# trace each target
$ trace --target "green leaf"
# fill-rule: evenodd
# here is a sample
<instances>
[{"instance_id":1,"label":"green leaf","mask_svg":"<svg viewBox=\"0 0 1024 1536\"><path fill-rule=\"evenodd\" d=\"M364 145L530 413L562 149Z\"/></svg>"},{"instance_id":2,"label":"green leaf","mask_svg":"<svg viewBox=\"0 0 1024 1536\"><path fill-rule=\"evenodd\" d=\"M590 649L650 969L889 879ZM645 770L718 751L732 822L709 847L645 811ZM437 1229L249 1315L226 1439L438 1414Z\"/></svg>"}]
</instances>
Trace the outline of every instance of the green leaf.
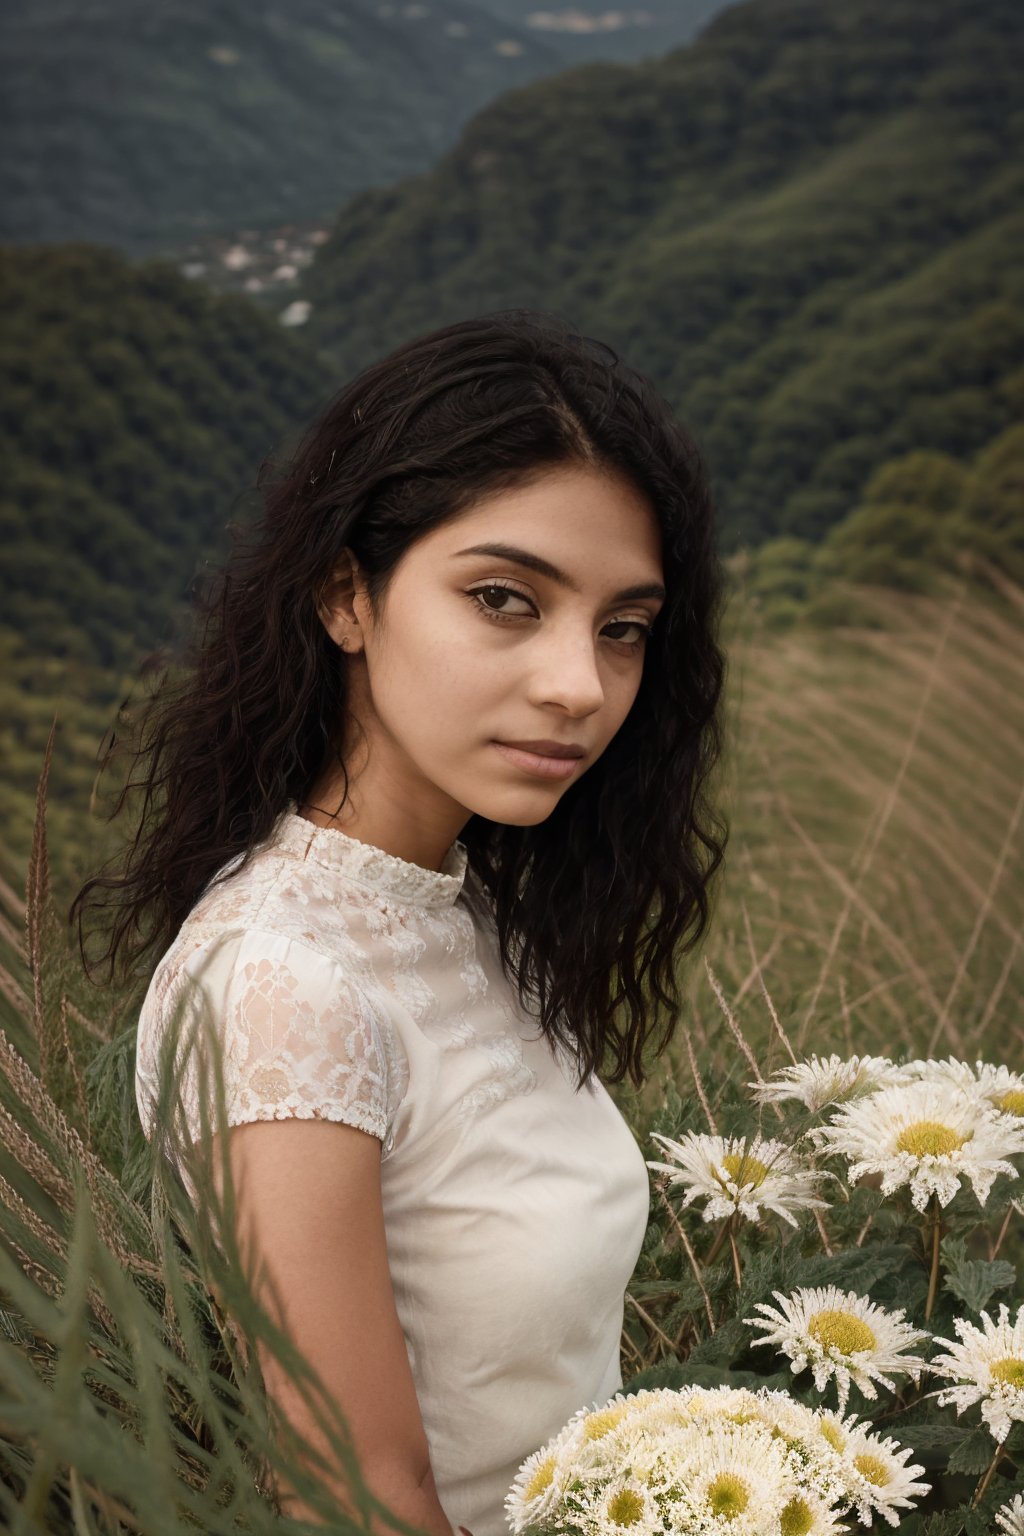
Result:
<instances>
[{"instance_id":1,"label":"green leaf","mask_svg":"<svg viewBox=\"0 0 1024 1536\"><path fill-rule=\"evenodd\" d=\"M991 1516L979 1510L968 1509L964 1516L964 1528L965 1536L991 1536Z\"/></svg>"},{"instance_id":2,"label":"green leaf","mask_svg":"<svg viewBox=\"0 0 1024 1536\"><path fill-rule=\"evenodd\" d=\"M996 1444L987 1428L979 1426L970 1431L962 1443L953 1450L948 1463L950 1471L963 1473L973 1476L982 1474L990 1464Z\"/></svg>"},{"instance_id":3,"label":"green leaf","mask_svg":"<svg viewBox=\"0 0 1024 1536\"><path fill-rule=\"evenodd\" d=\"M923 1527L924 1536L958 1536L965 1530L965 1511L960 1509L937 1512L928 1517Z\"/></svg>"},{"instance_id":4,"label":"green leaf","mask_svg":"<svg viewBox=\"0 0 1024 1536\"><path fill-rule=\"evenodd\" d=\"M729 1365L743 1353L749 1344L750 1331L741 1319L733 1317L719 1326L716 1332L695 1345L688 1359L694 1364Z\"/></svg>"},{"instance_id":5,"label":"green leaf","mask_svg":"<svg viewBox=\"0 0 1024 1536\"><path fill-rule=\"evenodd\" d=\"M922 1451L930 1449L944 1449L950 1451L964 1442L974 1431L966 1427L942 1423L903 1423L893 1429L894 1435L905 1445L912 1446L915 1451Z\"/></svg>"},{"instance_id":6,"label":"green leaf","mask_svg":"<svg viewBox=\"0 0 1024 1536\"><path fill-rule=\"evenodd\" d=\"M1005 1443L1005 1452L1008 1457L1019 1469L1024 1461L1024 1423L1017 1421L1012 1425L1009 1437ZM1015 1491L1024 1492L1024 1488Z\"/></svg>"},{"instance_id":7,"label":"green leaf","mask_svg":"<svg viewBox=\"0 0 1024 1536\"><path fill-rule=\"evenodd\" d=\"M943 1471L949 1467L951 1455L969 1438L973 1431L967 1427L942 1423L901 1423L892 1428L893 1435L902 1445L910 1447L928 1471Z\"/></svg>"},{"instance_id":8,"label":"green leaf","mask_svg":"<svg viewBox=\"0 0 1024 1536\"><path fill-rule=\"evenodd\" d=\"M866 1295L883 1278L901 1273L914 1266L915 1258L912 1249L902 1242L876 1243L862 1248L853 1247L842 1250L830 1256L817 1254L801 1263L798 1284L808 1286L834 1284Z\"/></svg>"},{"instance_id":9,"label":"green leaf","mask_svg":"<svg viewBox=\"0 0 1024 1536\"><path fill-rule=\"evenodd\" d=\"M996 1290L1012 1287L1017 1279L1014 1264L1004 1260L987 1261L965 1259L946 1271L942 1286L974 1311L979 1312L985 1307Z\"/></svg>"},{"instance_id":10,"label":"green leaf","mask_svg":"<svg viewBox=\"0 0 1024 1536\"><path fill-rule=\"evenodd\" d=\"M966 1243L961 1237L949 1232L940 1242L940 1252L943 1266L947 1270L954 1270L963 1264L968 1258Z\"/></svg>"}]
</instances>

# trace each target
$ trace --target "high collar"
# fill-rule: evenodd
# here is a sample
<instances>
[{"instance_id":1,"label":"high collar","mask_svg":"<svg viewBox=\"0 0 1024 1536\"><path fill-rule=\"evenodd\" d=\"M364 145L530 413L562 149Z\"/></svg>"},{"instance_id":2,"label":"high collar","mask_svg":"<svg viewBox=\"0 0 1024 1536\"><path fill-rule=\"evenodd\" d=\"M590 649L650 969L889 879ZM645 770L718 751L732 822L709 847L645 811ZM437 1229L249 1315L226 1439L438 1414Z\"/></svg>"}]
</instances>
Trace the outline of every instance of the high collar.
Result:
<instances>
[{"instance_id":1,"label":"high collar","mask_svg":"<svg viewBox=\"0 0 1024 1536\"><path fill-rule=\"evenodd\" d=\"M354 838L338 828L318 826L298 814L297 803L293 800L282 815L273 836L277 843L340 873L354 882L405 902L436 908L452 907L463 889L468 859L466 846L457 840L448 848L440 872L403 859L376 846Z\"/></svg>"}]
</instances>

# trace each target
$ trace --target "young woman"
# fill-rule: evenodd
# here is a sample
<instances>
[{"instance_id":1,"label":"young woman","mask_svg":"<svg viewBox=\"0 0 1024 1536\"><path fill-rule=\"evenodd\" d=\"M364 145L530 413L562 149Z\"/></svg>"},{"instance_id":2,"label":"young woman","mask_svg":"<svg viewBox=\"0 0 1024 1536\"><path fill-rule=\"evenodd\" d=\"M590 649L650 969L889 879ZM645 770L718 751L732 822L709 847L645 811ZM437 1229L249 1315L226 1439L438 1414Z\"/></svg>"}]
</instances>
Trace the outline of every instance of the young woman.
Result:
<instances>
[{"instance_id":1,"label":"young woman","mask_svg":"<svg viewBox=\"0 0 1024 1536\"><path fill-rule=\"evenodd\" d=\"M147 748L149 807L116 880L91 880L76 897L79 919L100 889L115 892L106 958L123 961L160 950L139 1023L137 1095L146 1135L152 1136L158 1045L184 995L199 996L224 1048L228 1137L241 1226L287 1303L287 1325L346 1415L368 1486L401 1517L437 1536L461 1524L478 1536L506 1533L503 1501L520 1463L583 1405L603 1402L622 1385L619 1352L624 1296L648 1222L646 1161L603 1082L644 1081L644 1044L661 1021L660 1052L675 1027L676 966L703 934L728 828L709 803L707 780L718 758L724 661L715 638L723 585L701 457L654 388L604 347L551 315L515 309L463 321L413 340L365 371L332 400L285 467L263 483L264 511L214 580L183 679L160 702ZM267 1386L297 1429L307 1429L303 1406L268 1370Z\"/></svg>"}]
</instances>

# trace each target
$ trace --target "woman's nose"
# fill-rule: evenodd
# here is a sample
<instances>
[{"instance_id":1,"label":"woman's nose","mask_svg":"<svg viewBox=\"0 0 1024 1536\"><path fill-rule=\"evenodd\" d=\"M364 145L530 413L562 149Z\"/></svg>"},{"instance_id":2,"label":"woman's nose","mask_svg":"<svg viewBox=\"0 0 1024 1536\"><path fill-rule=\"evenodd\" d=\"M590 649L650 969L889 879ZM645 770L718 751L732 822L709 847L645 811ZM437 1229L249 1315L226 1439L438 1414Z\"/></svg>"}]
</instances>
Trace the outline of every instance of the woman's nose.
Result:
<instances>
[{"instance_id":1,"label":"woman's nose","mask_svg":"<svg viewBox=\"0 0 1024 1536\"><path fill-rule=\"evenodd\" d=\"M556 703L573 715L586 715L599 709L604 701L605 693L593 639L588 633L582 636L552 638L536 675L535 687L543 703Z\"/></svg>"}]
</instances>

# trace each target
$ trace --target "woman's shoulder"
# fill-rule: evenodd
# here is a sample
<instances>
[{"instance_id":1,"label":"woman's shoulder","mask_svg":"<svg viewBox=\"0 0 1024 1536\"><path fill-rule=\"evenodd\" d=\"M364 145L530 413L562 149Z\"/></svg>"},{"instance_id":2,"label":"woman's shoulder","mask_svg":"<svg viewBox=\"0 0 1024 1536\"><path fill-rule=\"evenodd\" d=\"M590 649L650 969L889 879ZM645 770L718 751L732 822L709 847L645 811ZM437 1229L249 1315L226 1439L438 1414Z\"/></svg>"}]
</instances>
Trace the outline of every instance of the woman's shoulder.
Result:
<instances>
[{"instance_id":1,"label":"woman's shoulder","mask_svg":"<svg viewBox=\"0 0 1024 1536\"><path fill-rule=\"evenodd\" d=\"M209 1082L200 1083L194 1043L205 1044L210 1031L222 1048L228 1125L259 1119L314 1118L346 1121L380 1137L391 1150L393 1119L409 1083L409 1064L380 993L344 958L270 927L245 925L242 913L226 923L187 924L155 971L137 1023L136 1096L144 1127L152 1127L168 1059L184 1048L183 1102L192 1140L198 1133L199 1099L211 1091Z\"/></svg>"},{"instance_id":2,"label":"woman's shoulder","mask_svg":"<svg viewBox=\"0 0 1024 1536\"><path fill-rule=\"evenodd\" d=\"M255 849L246 860L232 859L211 879L179 930L179 943L186 951L219 935L255 929L304 945L328 958L348 959L353 948L350 917L341 883L330 879L317 864L297 858L290 849L271 843Z\"/></svg>"},{"instance_id":3,"label":"woman's shoulder","mask_svg":"<svg viewBox=\"0 0 1024 1536\"><path fill-rule=\"evenodd\" d=\"M342 981L358 992L373 993L373 979L364 954L353 936L344 903L336 889L322 889L315 869L272 846L257 849L246 861L239 857L229 862L211 879L154 969L143 1005L143 1015L166 1008L186 983L202 976L227 978L232 972L251 964L256 955L274 955L294 971L330 989Z\"/></svg>"},{"instance_id":4,"label":"woman's shoulder","mask_svg":"<svg viewBox=\"0 0 1024 1536\"><path fill-rule=\"evenodd\" d=\"M244 1092L230 1112L249 1119L311 1114L327 1118L349 1118L358 1110L355 1122L384 1136L408 1082L408 1064L394 1028L387 997L349 931L337 890L319 889L314 872L272 848L258 851L211 881L155 967L138 1018L136 1078L140 1109L161 1080L160 1054L168 1034L190 1039L193 1025L212 1028L227 1048L229 1070L244 1076Z\"/></svg>"}]
</instances>

